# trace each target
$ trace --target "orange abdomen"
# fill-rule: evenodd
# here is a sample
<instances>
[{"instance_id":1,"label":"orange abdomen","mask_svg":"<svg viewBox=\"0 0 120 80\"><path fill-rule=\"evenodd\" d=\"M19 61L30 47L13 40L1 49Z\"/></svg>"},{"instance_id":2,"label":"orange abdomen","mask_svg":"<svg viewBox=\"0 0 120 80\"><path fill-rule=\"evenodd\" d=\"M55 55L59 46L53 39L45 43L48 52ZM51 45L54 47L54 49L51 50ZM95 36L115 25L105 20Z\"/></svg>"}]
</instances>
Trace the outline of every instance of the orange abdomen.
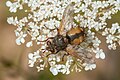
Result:
<instances>
[{"instance_id":1,"label":"orange abdomen","mask_svg":"<svg viewBox=\"0 0 120 80\"><path fill-rule=\"evenodd\" d=\"M81 43L82 42L83 42L85 34L84 33L83 29L79 27L74 27L76 28L73 28L67 32L67 36L66 36L68 39L69 43L77 45Z\"/></svg>"}]
</instances>

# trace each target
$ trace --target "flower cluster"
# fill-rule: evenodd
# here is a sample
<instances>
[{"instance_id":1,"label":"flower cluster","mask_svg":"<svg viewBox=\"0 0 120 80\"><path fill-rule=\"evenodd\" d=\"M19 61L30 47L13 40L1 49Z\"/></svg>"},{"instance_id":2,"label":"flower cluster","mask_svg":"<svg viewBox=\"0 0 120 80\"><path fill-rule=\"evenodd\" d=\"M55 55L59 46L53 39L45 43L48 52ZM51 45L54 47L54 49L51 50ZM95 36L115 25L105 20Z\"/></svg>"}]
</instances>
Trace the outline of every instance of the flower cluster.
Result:
<instances>
[{"instance_id":1,"label":"flower cluster","mask_svg":"<svg viewBox=\"0 0 120 80\"><path fill-rule=\"evenodd\" d=\"M111 28L105 28L105 31L101 34L104 36L106 36L106 40L107 38L106 43L110 44L108 46L109 49L111 49L115 50L117 45L120 45L120 27L118 23L114 23L114 25L113 23Z\"/></svg>"},{"instance_id":2,"label":"flower cluster","mask_svg":"<svg viewBox=\"0 0 120 80\"><path fill-rule=\"evenodd\" d=\"M105 59L105 54L103 50L99 47L101 42L101 41L96 34L100 34L102 36L106 37L106 43L108 43L108 48L111 49L115 50L118 45L119 47L120 43L120 26L117 22L112 24L111 26L107 27L107 23L106 21L107 19L111 19L113 14L116 14L120 9L120 1L118 0L110 0L106 1L102 0L101 1L83 0L16 0L12 2L8 0L6 3L6 6L9 7L9 11L12 13L15 13L20 11L24 11L25 15L21 18L17 17L19 16L14 16L8 17L7 22L13 25L18 27L15 31L16 37L17 37L16 42L19 46L20 45L25 42L25 38L28 36L32 37L29 39L31 40L26 43L26 47L30 47L34 45L33 42L34 41L39 45L40 45L39 49L33 53L29 53L28 57L29 59L29 67L33 67L35 66L38 70L39 71L43 70L47 67L49 67L49 70L53 73L51 74L56 75L59 73L68 74L72 71L74 71L74 70L79 72L83 69L87 71L88 70L92 70L96 68L95 59ZM50 37L54 37L57 35L59 27L60 27L61 23L65 28L65 33L71 29L77 26L79 26L85 30L85 38L83 42L79 45L74 46L70 44L68 45L68 49L72 49L76 50L74 55L68 54L70 53L64 50L58 52L58 53L54 54L50 51L47 49L48 45L46 39L47 41ZM66 8L69 6L71 6L70 7L67 12ZM70 12L73 11L73 13Z\"/></svg>"}]
</instances>

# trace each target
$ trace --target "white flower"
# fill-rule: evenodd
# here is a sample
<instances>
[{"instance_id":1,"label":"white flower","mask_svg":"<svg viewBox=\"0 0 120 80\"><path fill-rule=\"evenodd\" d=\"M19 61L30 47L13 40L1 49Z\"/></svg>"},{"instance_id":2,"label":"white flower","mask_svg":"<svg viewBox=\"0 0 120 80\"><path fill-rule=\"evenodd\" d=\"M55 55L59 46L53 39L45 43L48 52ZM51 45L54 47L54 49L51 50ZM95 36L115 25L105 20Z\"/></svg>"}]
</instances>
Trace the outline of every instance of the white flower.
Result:
<instances>
[{"instance_id":1,"label":"white flower","mask_svg":"<svg viewBox=\"0 0 120 80\"><path fill-rule=\"evenodd\" d=\"M31 47L33 45L32 42L32 41L28 42L27 41L26 47Z\"/></svg>"},{"instance_id":2,"label":"white flower","mask_svg":"<svg viewBox=\"0 0 120 80\"><path fill-rule=\"evenodd\" d=\"M110 33L113 34L114 34L119 27L120 27L118 23L114 23L116 24L112 24L112 28L110 29Z\"/></svg>"},{"instance_id":3,"label":"white flower","mask_svg":"<svg viewBox=\"0 0 120 80\"><path fill-rule=\"evenodd\" d=\"M24 38L20 37L16 39L17 46L18 45L22 45L20 44L25 42Z\"/></svg>"},{"instance_id":4,"label":"white flower","mask_svg":"<svg viewBox=\"0 0 120 80\"><path fill-rule=\"evenodd\" d=\"M70 72L69 67L70 69L70 65L68 66L69 65L57 64L59 65L55 64L57 65L53 65L50 67L50 71L51 71L53 75L56 75L60 72L64 74L69 74Z\"/></svg>"},{"instance_id":5,"label":"white flower","mask_svg":"<svg viewBox=\"0 0 120 80\"><path fill-rule=\"evenodd\" d=\"M10 1L7 1L6 4L6 6L10 7L12 4Z\"/></svg>"},{"instance_id":6,"label":"white flower","mask_svg":"<svg viewBox=\"0 0 120 80\"><path fill-rule=\"evenodd\" d=\"M56 65L56 61L51 61L50 60L49 65L52 66Z\"/></svg>"},{"instance_id":7,"label":"white flower","mask_svg":"<svg viewBox=\"0 0 120 80\"><path fill-rule=\"evenodd\" d=\"M56 56L54 54L50 54L52 55L49 55L48 61L53 61L51 60L55 61L56 60Z\"/></svg>"},{"instance_id":8,"label":"white flower","mask_svg":"<svg viewBox=\"0 0 120 80\"><path fill-rule=\"evenodd\" d=\"M42 70L44 70L44 68L45 66L41 64L39 64L41 65L36 67L38 71L38 72Z\"/></svg>"},{"instance_id":9,"label":"white flower","mask_svg":"<svg viewBox=\"0 0 120 80\"><path fill-rule=\"evenodd\" d=\"M94 41L93 39L93 45L95 48L98 47L101 42L96 36Z\"/></svg>"},{"instance_id":10,"label":"white flower","mask_svg":"<svg viewBox=\"0 0 120 80\"><path fill-rule=\"evenodd\" d=\"M29 60L29 63L28 61L29 67L33 67L36 60L37 59L33 57L35 56L31 53L30 52L28 56Z\"/></svg>"},{"instance_id":11,"label":"white flower","mask_svg":"<svg viewBox=\"0 0 120 80\"><path fill-rule=\"evenodd\" d=\"M42 41L46 40L46 36L44 35L39 35L37 38L38 41Z\"/></svg>"},{"instance_id":12,"label":"white flower","mask_svg":"<svg viewBox=\"0 0 120 80\"><path fill-rule=\"evenodd\" d=\"M120 33L120 28L119 26L118 33Z\"/></svg>"},{"instance_id":13,"label":"white flower","mask_svg":"<svg viewBox=\"0 0 120 80\"><path fill-rule=\"evenodd\" d=\"M115 0L119 3L120 3L120 0Z\"/></svg>"},{"instance_id":14,"label":"white flower","mask_svg":"<svg viewBox=\"0 0 120 80\"><path fill-rule=\"evenodd\" d=\"M8 23L10 24L14 23L14 21L13 17L9 17L7 20Z\"/></svg>"},{"instance_id":15,"label":"white flower","mask_svg":"<svg viewBox=\"0 0 120 80\"><path fill-rule=\"evenodd\" d=\"M22 45L20 44L25 42L25 39L24 39L27 35L28 34L24 34L22 31L21 33L17 33L18 38L16 40L17 45Z\"/></svg>"},{"instance_id":16,"label":"white flower","mask_svg":"<svg viewBox=\"0 0 120 80\"><path fill-rule=\"evenodd\" d=\"M96 53L96 56L94 57L98 58L105 59L105 54L102 49L97 48L97 49L93 51Z\"/></svg>"},{"instance_id":17,"label":"white flower","mask_svg":"<svg viewBox=\"0 0 120 80\"><path fill-rule=\"evenodd\" d=\"M56 56L56 61L59 62L61 61L61 57L60 56Z\"/></svg>"},{"instance_id":18,"label":"white flower","mask_svg":"<svg viewBox=\"0 0 120 80\"><path fill-rule=\"evenodd\" d=\"M43 29L43 33L45 34L49 34L50 32L51 31L47 29Z\"/></svg>"},{"instance_id":19,"label":"white flower","mask_svg":"<svg viewBox=\"0 0 120 80\"><path fill-rule=\"evenodd\" d=\"M90 64L85 63L82 65L86 67L85 68L86 71L91 70L96 68L96 64L92 64L88 63Z\"/></svg>"},{"instance_id":20,"label":"white flower","mask_svg":"<svg viewBox=\"0 0 120 80\"><path fill-rule=\"evenodd\" d=\"M37 57L38 58L41 58L40 54L39 56L39 51L36 51L36 53L35 51L33 55L33 53L29 53L28 56L29 60L28 65L29 63L29 67L33 67L35 62L36 62ZM39 60L42 61L44 60Z\"/></svg>"},{"instance_id":21,"label":"white flower","mask_svg":"<svg viewBox=\"0 0 120 80\"><path fill-rule=\"evenodd\" d=\"M87 37L86 36L87 43L91 43L95 36L94 37L95 33L90 31L91 30L88 30Z\"/></svg>"},{"instance_id":22,"label":"white flower","mask_svg":"<svg viewBox=\"0 0 120 80\"><path fill-rule=\"evenodd\" d=\"M109 47L107 48L115 50L116 48L116 43L113 43L107 46Z\"/></svg>"},{"instance_id":23,"label":"white flower","mask_svg":"<svg viewBox=\"0 0 120 80\"><path fill-rule=\"evenodd\" d=\"M41 58L39 50L38 49L35 53L34 51L34 57L37 58Z\"/></svg>"},{"instance_id":24,"label":"white flower","mask_svg":"<svg viewBox=\"0 0 120 80\"><path fill-rule=\"evenodd\" d=\"M18 20L16 16L15 19L13 17L9 17L8 19L7 17L7 21L10 25L11 24L15 25L18 24Z\"/></svg>"},{"instance_id":25,"label":"white flower","mask_svg":"<svg viewBox=\"0 0 120 80\"><path fill-rule=\"evenodd\" d=\"M106 36L108 34L108 30L110 29L106 28L105 29L102 33L103 36Z\"/></svg>"},{"instance_id":26,"label":"white flower","mask_svg":"<svg viewBox=\"0 0 120 80\"><path fill-rule=\"evenodd\" d=\"M6 5L11 8L8 9L10 10L8 11L13 12L15 13L17 10L18 7L19 9L20 5L18 2L11 3L10 1L7 1Z\"/></svg>"},{"instance_id":27,"label":"white flower","mask_svg":"<svg viewBox=\"0 0 120 80\"><path fill-rule=\"evenodd\" d=\"M56 66L52 66L50 67L50 71L51 71L53 75L57 75L58 73L57 66L55 65Z\"/></svg>"},{"instance_id":28,"label":"white flower","mask_svg":"<svg viewBox=\"0 0 120 80\"><path fill-rule=\"evenodd\" d=\"M40 6L41 0L32 0L28 1L25 2L27 2L29 7L31 7L32 10L34 10L38 7Z\"/></svg>"},{"instance_id":29,"label":"white flower","mask_svg":"<svg viewBox=\"0 0 120 80\"><path fill-rule=\"evenodd\" d=\"M59 68L60 72L62 72L64 74L69 74L70 72L69 67L70 69L70 65L61 65L60 70Z\"/></svg>"},{"instance_id":30,"label":"white flower","mask_svg":"<svg viewBox=\"0 0 120 80\"><path fill-rule=\"evenodd\" d=\"M35 23L31 22L29 22L28 25L32 30L33 31L37 31L39 28Z\"/></svg>"},{"instance_id":31,"label":"white flower","mask_svg":"<svg viewBox=\"0 0 120 80\"><path fill-rule=\"evenodd\" d=\"M115 37L109 34L106 38L106 40L107 38L106 43L113 43L114 38Z\"/></svg>"}]
</instances>

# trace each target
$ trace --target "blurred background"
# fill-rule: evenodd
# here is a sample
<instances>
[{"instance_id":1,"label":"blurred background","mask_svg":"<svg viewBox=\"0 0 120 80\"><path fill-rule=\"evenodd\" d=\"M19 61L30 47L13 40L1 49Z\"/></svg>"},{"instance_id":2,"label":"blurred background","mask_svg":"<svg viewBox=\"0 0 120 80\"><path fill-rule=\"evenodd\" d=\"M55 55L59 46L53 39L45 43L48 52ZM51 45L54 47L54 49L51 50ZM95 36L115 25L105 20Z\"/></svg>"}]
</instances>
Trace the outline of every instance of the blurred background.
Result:
<instances>
[{"instance_id":1,"label":"blurred background","mask_svg":"<svg viewBox=\"0 0 120 80\"><path fill-rule=\"evenodd\" d=\"M10 14L8 10L9 9L5 6L5 2L8 0L0 0L0 80L120 80L120 47L118 47L116 51L108 50L107 45L104 44L105 40L104 38L100 36L100 38L103 42L101 45L102 49L103 47L106 54L106 56L105 60L96 60L97 66L98 67L94 70L90 71L83 71L80 73L78 73L74 72L68 75L58 74L60 75L54 76L52 75L48 69L44 70L45 71L37 72L38 71L34 68L29 68L28 65L28 58L27 56L29 52L33 52L37 50L38 48L35 46L30 48L26 48L24 44L23 44L20 46L18 46L15 42L16 37L15 36L14 31L16 28L17 27L7 24L7 22L6 21L8 16L12 16L11 12ZM120 24L120 11L117 15L113 16L112 20L108 20L108 26L111 26L111 23L115 22L119 22ZM17 13L17 14L22 15L21 13Z\"/></svg>"}]
</instances>

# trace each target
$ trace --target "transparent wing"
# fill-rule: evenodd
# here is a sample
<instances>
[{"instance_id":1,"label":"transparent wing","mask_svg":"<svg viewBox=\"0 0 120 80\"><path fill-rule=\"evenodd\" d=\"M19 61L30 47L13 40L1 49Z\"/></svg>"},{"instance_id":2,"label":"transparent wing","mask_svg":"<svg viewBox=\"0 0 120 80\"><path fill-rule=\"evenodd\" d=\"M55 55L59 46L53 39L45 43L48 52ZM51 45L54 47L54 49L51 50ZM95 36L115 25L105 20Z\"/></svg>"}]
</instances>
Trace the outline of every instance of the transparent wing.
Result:
<instances>
[{"instance_id":1,"label":"transparent wing","mask_svg":"<svg viewBox=\"0 0 120 80\"><path fill-rule=\"evenodd\" d=\"M59 32L58 30L59 34L64 35L65 32L66 34L66 31L70 29L72 27L73 21L74 8L74 4L72 3L70 3L65 9L63 15L59 28Z\"/></svg>"}]
</instances>

